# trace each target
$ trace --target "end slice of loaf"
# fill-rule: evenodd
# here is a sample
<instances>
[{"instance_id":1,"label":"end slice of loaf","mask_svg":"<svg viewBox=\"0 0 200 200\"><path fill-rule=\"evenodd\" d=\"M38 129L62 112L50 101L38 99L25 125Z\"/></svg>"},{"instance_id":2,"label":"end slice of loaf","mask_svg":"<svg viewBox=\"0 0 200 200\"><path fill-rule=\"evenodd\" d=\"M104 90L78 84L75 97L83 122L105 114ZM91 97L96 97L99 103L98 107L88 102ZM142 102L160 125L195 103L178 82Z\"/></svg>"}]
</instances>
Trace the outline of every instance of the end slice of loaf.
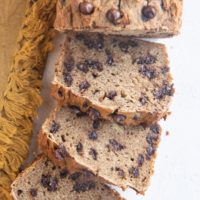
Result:
<instances>
[{"instance_id":1,"label":"end slice of loaf","mask_svg":"<svg viewBox=\"0 0 200 200\"><path fill-rule=\"evenodd\" d=\"M160 139L161 129L159 125L155 124L149 127L144 127L140 126L136 127L128 126L123 126L103 120L96 120L94 121L75 107L67 108L69 107L64 107L58 112L54 112L48 120L43 125L39 138L39 145L44 152L52 159L55 157L57 159L61 162L66 162L70 159L82 167L87 169L110 183L118 186L124 189L128 187L134 188L138 193L143 193L147 190L153 170L157 147Z\"/></svg>"},{"instance_id":2,"label":"end slice of loaf","mask_svg":"<svg viewBox=\"0 0 200 200\"><path fill-rule=\"evenodd\" d=\"M78 106L84 112L91 112L90 114L93 118L98 117L115 121L121 124L131 125L148 124L152 124L161 118L166 117L169 113L169 105L174 92L171 75L169 71L167 53L164 45L136 40L129 37L123 37L105 36L97 34L76 34L71 32L67 34L65 45L59 58L53 83L52 92L53 96L62 104L68 104ZM96 116L94 116L93 110L95 110Z\"/></svg>"},{"instance_id":3,"label":"end slice of loaf","mask_svg":"<svg viewBox=\"0 0 200 200\"><path fill-rule=\"evenodd\" d=\"M108 186L100 182L93 174L86 170L79 170L70 175L66 168L62 169L56 166L50 161L46 157L42 156L41 158L36 161L27 169L20 175L17 178L12 185L12 194L15 200L48 200L67 200L65 199L74 200L92 200L96 199L109 200L123 200L118 193L113 190Z\"/></svg>"},{"instance_id":4,"label":"end slice of loaf","mask_svg":"<svg viewBox=\"0 0 200 200\"><path fill-rule=\"evenodd\" d=\"M60 31L72 30L77 31L82 31L86 30L92 32L102 32L106 34L110 34L131 35L138 37L167 37L175 35L179 33L180 28L181 24L182 8L183 0L153 0L149 1L143 0L100 0L102 1L94 0L66 0L68 1L59 0L57 7L57 15L55 24L55 28Z\"/></svg>"}]
</instances>

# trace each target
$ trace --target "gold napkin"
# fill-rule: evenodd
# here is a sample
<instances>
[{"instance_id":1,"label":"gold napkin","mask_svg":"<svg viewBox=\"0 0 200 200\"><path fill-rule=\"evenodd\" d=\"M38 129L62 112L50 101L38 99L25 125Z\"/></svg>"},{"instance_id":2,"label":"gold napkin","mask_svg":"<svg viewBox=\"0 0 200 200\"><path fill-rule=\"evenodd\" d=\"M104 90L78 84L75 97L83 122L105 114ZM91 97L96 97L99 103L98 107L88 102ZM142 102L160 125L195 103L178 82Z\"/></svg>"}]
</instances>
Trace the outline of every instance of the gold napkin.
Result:
<instances>
[{"instance_id":1,"label":"gold napkin","mask_svg":"<svg viewBox=\"0 0 200 200\"><path fill-rule=\"evenodd\" d=\"M26 0L0 0L0 53L0 98L1 98L7 84L8 74L9 74L12 61L14 52L16 48L18 35L22 22L25 13L25 9L27 2Z\"/></svg>"},{"instance_id":2,"label":"gold napkin","mask_svg":"<svg viewBox=\"0 0 200 200\"><path fill-rule=\"evenodd\" d=\"M17 175L20 167L28 155L30 141L32 136L33 120L37 114L37 110L42 101L40 93L42 74L48 53L52 48L52 39L55 34L53 27L54 20L55 18L56 0L28 0L25 16L19 33L19 37L16 35L20 25L19 15L23 16L23 8L18 8L21 4L15 4L15 8L10 12L9 2L11 7L16 2L21 2L23 7L25 3L20 0L0 0L2 16L5 17L5 13L11 12L10 14L6 15L10 25L7 29L2 30L3 39L1 49L4 53L1 65L1 77L4 77L4 82L1 81L3 94L0 100L0 200L9 200L13 198L10 195L10 185ZM14 19L13 15L16 11L17 8L18 19ZM7 33L12 40L7 43ZM12 59L9 55L12 55L15 48L16 50ZM4 18L3 20L3 24L7 26ZM18 43L16 46L16 38L18 38ZM17 20L15 23L12 19ZM16 22L18 22L18 27Z\"/></svg>"}]
</instances>

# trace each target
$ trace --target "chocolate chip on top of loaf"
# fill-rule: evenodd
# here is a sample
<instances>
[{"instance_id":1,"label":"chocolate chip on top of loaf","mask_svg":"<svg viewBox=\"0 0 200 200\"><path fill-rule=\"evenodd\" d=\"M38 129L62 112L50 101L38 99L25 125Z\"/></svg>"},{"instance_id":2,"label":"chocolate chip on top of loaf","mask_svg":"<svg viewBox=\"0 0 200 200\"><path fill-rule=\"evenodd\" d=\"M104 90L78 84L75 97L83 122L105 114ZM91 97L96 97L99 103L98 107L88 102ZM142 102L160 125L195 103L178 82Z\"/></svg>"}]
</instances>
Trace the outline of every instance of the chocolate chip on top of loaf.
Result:
<instances>
[{"instance_id":1,"label":"chocolate chip on top of loaf","mask_svg":"<svg viewBox=\"0 0 200 200\"><path fill-rule=\"evenodd\" d=\"M103 118L114 121L120 124L132 125L147 124L151 124L162 118L167 116L169 112L169 106L174 92L172 80L168 64L168 59L165 47L164 45L137 40L130 37L104 36L100 34L78 33L74 33L68 32L66 38L65 45L59 58L53 83L53 95L59 101L61 105L65 103L79 107L83 112L88 112L92 109L98 112L98 118ZM62 96L60 91L62 91Z\"/></svg>"},{"instance_id":2,"label":"chocolate chip on top of loaf","mask_svg":"<svg viewBox=\"0 0 200 200\"><path fill-rule=\"evenodd\" d=\"M153 0L149 1L143 0L138 1L134 0L125 0L127 1L113 0L100 1L94 0L75 0L77 1L71 0L66 1L60 0L57 7L57 15L55 23L55 28L62 32L69 30L81 31L100 32L108 34L112 34L129 35L140 37L167 37L175 35L179 33L181 25L182 9L183 0Z\"/></svg>"},{"instance_id":3,"label":"chocolate chip on top of loaf","mask_svg":"<svg viewBox=\"0 0 200 200\"><path fill-rule=\"evenodd\" d=\"M35 200L58 199L81 200L107 199L110 200L123 200L118 193L113 190L108 186L103 183L89 171L84 169L76 170L72 174L65 168L61 168L56 166L49 160L44 156L37 160L28 168L21 174L17 178L12 185L12 194L15 200Z\"/></svg>"},{"instance_id":4,"label":"chocolate chip on top of loaf","mask_svg":"<svg viewBox=\"0 0 200 200\"><path fill-rule=\"evenodd\" d=\"M77 112L74 108L62 107L60 111L52 113L51 117L47 119L42 128L39 138L39 145L45 153L51 152L50 158L57 158L59 162L66 161L71 158L74 162L96 174L108 182L123 188L129 187L134 188L137 192L144 193L148 187L152 173L153 173L154 163L157 148L159 143L161 132L161 127L157 124L145 127L141 126L123 126L104 120L98 120L98 126L94 126L94 119L91 119L88 115L77 116ZM67 153L64 157L57 157L57 150L61 145L64 146ZM52 126L55 122L61 125L56 134L50 132Z\"/></svg>"}]
</instances>

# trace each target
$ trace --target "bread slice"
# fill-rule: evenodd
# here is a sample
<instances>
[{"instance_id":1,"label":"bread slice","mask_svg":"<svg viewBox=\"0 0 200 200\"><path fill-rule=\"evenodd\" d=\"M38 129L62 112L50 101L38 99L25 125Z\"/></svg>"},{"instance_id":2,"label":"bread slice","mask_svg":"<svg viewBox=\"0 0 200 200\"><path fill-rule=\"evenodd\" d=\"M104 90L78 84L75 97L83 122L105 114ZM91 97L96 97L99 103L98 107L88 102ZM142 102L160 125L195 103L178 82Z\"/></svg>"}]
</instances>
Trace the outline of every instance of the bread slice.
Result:
<instances>
[{"instance_id":1,"label":"bread slice","mask_svg":"<svg viewBox=\"0 0 200 200\"><path fill-rule=\"evenodd\" d=\"M138 37L167 37L175 35L179 33L181 24L182 8L183 0L152 0L150 1L142 0L74 0L58 1L56 22L55 23L55 28L60 31L72 30L77 31L83 31L85 30L93 32L102 32L106 34L110 34L131 35Z\"/></svg>"},{"instance_id":2,"label":"bread slice","mask_svg":"<svg viewBox=\"0 0 200 200\"><path fill-rule=\"evenodd\" d=\"M48 200L46 199L53 200L96 200L100 199L105 200L123 200L117 192L113 190L108 186L100 182L93 174L86 170L79 170L70 175L66 168L62 169L56 166L50 161L46 157L42 156L20 175L18 177L12 184L12 194L15 200Z\"/></svg>"},{"instance_id":3,"label":"bread slice","mask_svg":"<svg viewBox=\"0 0 200 200\"><path fill-rule=\"evenodd\" d=\"M136 127L128 126L123 126L104 120L91 120L86 114L81 112L78 108L74 107L69 108L64 106L59 112L52 113L50 118L45 121L39 136L39 145L44 152L52 159L56 158L62 162L69 162L68 159L72 160L76 163L102 178L109 183L116 185L124 189L128 187L134 188L138 193L144 193L148 187L153 170L156 151L160 139L161 129L159 125L155 124L149 127L144 127L140 126Z\"/></svg>"},{"instance_id":4,"label":"bread slice","mask_svg":"<svg viewBox=\"0 0 200 200\"><path fill-rule=\"evenodd\" d=\"M53 96L62 104L68 104L78 106L83 112L89 112L93 118L98 117L118 122L118 123L127 125L152 124L169 114L169 105L174 92L171 75L169 71L167 53L164 45L142 41L127 37L105 36L97 34L77 34L69 32L67 36L64 48L59 58L53 83L52 92ZM96 116L93 115L95 111Z\"/></svg>"}]
</instances>

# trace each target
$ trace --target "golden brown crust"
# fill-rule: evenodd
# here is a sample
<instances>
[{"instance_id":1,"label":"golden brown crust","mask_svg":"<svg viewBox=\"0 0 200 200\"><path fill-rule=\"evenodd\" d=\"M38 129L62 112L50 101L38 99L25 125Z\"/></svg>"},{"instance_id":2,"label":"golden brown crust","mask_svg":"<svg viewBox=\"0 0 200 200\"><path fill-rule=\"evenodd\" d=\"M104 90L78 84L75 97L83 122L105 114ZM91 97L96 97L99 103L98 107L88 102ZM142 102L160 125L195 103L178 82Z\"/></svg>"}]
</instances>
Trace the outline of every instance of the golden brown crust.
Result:
<instances>
[{"instance_id":1,"label":"golden brown crust","mask_svg":"<svg viewBox=\"0 0 200 200\"><path fill-rule=\"evenodd\" d=\"M79 6L80 0L70 0L65 3L61 3L61 1L58 1L57 10L57 15L54 27L59 31L63 32L67 30L83 31L98 32L103 32L107 34L133 35L139 37L170 37L179 34L181 25L182 9L183 0L164 0L161 2L156 0L146 1L137 1L133 0L121 1L120 2L111 0L105 1L91 1L95 8L94 12L92 14L88 15L81 14L79 11ZM108 21L106 17L107 11L110 9L119 9L123 12L123 16L117 24L113 24ZM154 18L150 20L144 20L140 14L142 9L145 5L149 5L154 7L156 11L156 14Z\"/></svg>"},{"instance_id":2,"label":"golden brown crust","mask_svg":"<svg viewBox=\"0 0 200 200\"><path fill-rule=\"evenodd\" d=\"M68 88L63 86L56 83L52 83L51 95L57 100L60 106L67 105L65 104L69 105L78 106L83 112L87 112L92 108L100 112L101 118L111 121L113 121L112 115L114 111L108 108L104 108L98 105L93 103L88 99L82 96L79 96L72 93ZM121 114L126 116L126 118L123 123L125 125L134 125L134 126L142 124L148 125L153 124L160 120L160 119L165 118L171 113L167 112L161 113L156 113L140 112L140 116L139 117L141 119L134 119L135 114L136 115L138 116L138 113L128 112L119 112L116 114ZM58 91L62 91L63 96L58 95ZM88 107L84 107L85 102L87 102Z\"/></svg>"}]
</instances>

